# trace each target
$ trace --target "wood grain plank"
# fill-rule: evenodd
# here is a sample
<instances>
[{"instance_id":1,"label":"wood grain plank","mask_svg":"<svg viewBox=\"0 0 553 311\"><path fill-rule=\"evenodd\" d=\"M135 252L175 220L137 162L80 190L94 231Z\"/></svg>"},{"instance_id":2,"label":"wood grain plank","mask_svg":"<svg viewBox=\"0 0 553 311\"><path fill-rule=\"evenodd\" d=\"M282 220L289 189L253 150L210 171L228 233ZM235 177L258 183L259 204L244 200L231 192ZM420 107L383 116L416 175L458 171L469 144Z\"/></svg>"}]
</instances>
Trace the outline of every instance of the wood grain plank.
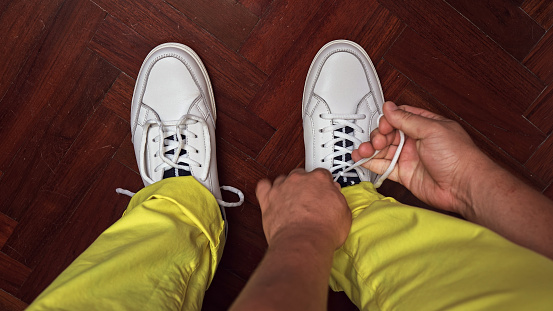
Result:
<instances>
[{"instance_id":1,"label":"wood grain plank","mask_svg":"<svg viewBox=\"0 0 553 311\"><path fill-rule=\"evenodd\" d=\"M401 73L390 64L383 58L375 65L383 91L385 100L396 101L400 96L404 90L410 83L409 79Z\"/></svg>"},{"instance_id":2,"label":"wood grain plank","mask_svg":"<svg viewBox=\"0 0 553 311\"><path fill-rule=\"evenodd\" d=\"M148 40L129 27L110 15L109 14L98 28L93 38L89 43L88 47L99 55L104 58L127 75L131 79L136 79L140 68L144 59L156 44L148 42Z\"/></svg>"},{"instance_id":3,"label":"wood grain plank","mask_svg":"<svg viewBox=\"0 0 553 311\"><path fill-rule=\"evenodd\" d=\"M219 267L209 288L205 294L202 307L202 311L211 311L228 310L234 301L245 286L246 282L228 270Z\"/></svg>"},{"instance_id":4,"label":"wood grain plank","mask_svg":"<svg viewBox=\"0 0 553 311\"><path fill-rule=\"evenodd\" d=\"M140 176L140 174L136 157L134 150L134 146L131 139L131 132L124 138L123 142L115 154L113 159L117 161L133 171ZM129 189L134 192L137 189Z\"/></svg>"},{"instance_id":5,"label":"wood grain plank","mask_svg":"<svg viewBox=\"0 0 553 311\"><path fill-rule=\"evenodd\" d=\"M384 57L396 68L430 93L437 99L445 104L454 112L473 126L488 138L492 138L495 143L518 161L524 163L530 156L532 152L545 138L543 134L523 117L515 103L507 104L502 95L484 85L473 73L466 71L466 67L461 66L432 46L430 42L407 28ZM484 71L479 75L485 75ZM409 49L409 53L404 52Z\"/></svg>"},{"instance_id":6,"label":"wood grain plank","mask_svg":"<svg viewBox=\"0 0 553 311\"><path fill-rule=\"evenodd\" d=\"M404 28L403 24L387 10L380 6L374 1L357 1L338 1L328 7L323 6L312 19L297 41L294 47L289 50L278 67L252 101L248 107L272 126L277 129L288 119L290 114L301 105L301 101L304 83L309 67L318 50L325 44L334 39L347 39L358 42L364 47L371 58L376 60L380 59L385 52Z\"/></svg>"},{"instance_id":7,"label":"wood grain plank","mask_svg":"<svg viewBox=\"0 0 553 311\"><path fill-rule=\"evenodd\" d=\"M121 118L130 123L131 105L133 92L134 90L135 80L124 73L121 73L117 78L105 96L102 102L103 106L109 109Z\"/></svg>"},{"instance_id":8,"label":"wood grain plank","mask_svg":"<svg viewBox=\"0 0 553 311\"><path fill-rule=\"evenodd\" d=\"M35 268L40 260L40 255L43 249L49 245L53 238L66 223L77 207L90 187L106 167L123 140L130 130L128 123L121 119L106 108L100 106L84 127L82 131L62 160L58 168L50 177L39 192L20 221L4 248L8 255L18 260L24 260L31 268Z\"/></svg>"},{"instance_id":9,"label":"wood grain plank","mask_svg":"<svg viewBox=\"0 0 553 311\"><path fill-rule=\"evenodd\" d=\"M60 0L33 2L22 0L16 1L3 1L4 9L0 18L0 29L2 29L0 36L0 55L4 55L0 59L0 94L0 100L2 99L16 77L28 57L36 53L36 48L43 40L50 29L56 14L64 1Z\"/></svg>"},{"instance_id":10,"label":"wood grain plank","mask_svg":"<svg viewBox=\"0 0 553 311\"><path fill-rule=\"evenodd\" d=\"M317 13L321 5L328 6L336 0L327 1L323 0L305 1L281 0L275 0L268 11L253 30L249 37L240 50L240 53L251 62L266 73L270 74L278 64L280 60L294 43L301 33L310 22L310 18Z\"/></svg>"},{"instance_id":11,"label":"wood grain plank","mask_svg":"<svg viewBox=\"0 0 553 311\"><path fill-rule=\"evenodd\" d=\"M543 194L550 199L553 200L553 183L552 183L544 190Z\"/></svg>"},{"instance_id":12,"label":"wood grain plank","mask_svg":"<svg viewBox=\"0 0 553 311\"><path fill-rule=\"evenodd\" d=\"M237 1L229 0L165 0L167 2L190 18L190 19L227 45L232 50L237 51L250 33L259 20L257 16Z\"/></svg>"},{"instance_id":13,"label":"wood grain plank","mask_svg":"<svg viewBox=\"0 0 553 311\"><path fill-rule=\"evenodd\" d=\"M445 0L452 6L472 22L482 31L489 36L503 48L517 59L522 60L545 33L544 29L524 12L515 4L507 0L469 1L471 0Z\"/></svg>"},{"instance_id":14,"label":"wood grain plank","mask_svg":"<svg viewBox=\"0 0 553 311\"><path fill-rule=\"evenodd\" d=\"M31 272L31 269L25 265L13 259L3 252L0 252L0 288L13 295L14 295L27 278Z\"/></svg>"},{"instance_id":15,"label":"wood grain plank","mask_svg":"<svg viewBox=\"0 0 553 311\"><path fill-rule=\"evenodd\" d=\"M135 173L116 161L110 161L109 165L93 184L64 226L60 226L59 230L48 247L42 249L40 256L40 261L19 291L18 296L25 301L32 301L75 259L106 229L119 219L131 198L116 193L115 188L120 187L135 190L143 188L142 179Z\"/></svg>"},{"instance_id":16,"label":"wood grain plank","mask_svg":"<svg viewBox=\"0 0 553 311\"><path fill-rule=\"evenodd\" d=\"M185 16L162 0L123 0L119 1L103 0L96 0L97 4L135 32L126 31L120 32L121 26L114 25L117 20L106 18L107 27L101 27L97 32L104 31L101 36L106 37L104 49L112 54L118 54L119 46L113 42L121 41L126 35L133 36L137 33L144 37L146 41L140 51L146 50L148 51L159 44L166 42L178 42L188 45L199 55L206 66L214 85L229 85L233 87L224 90L230 93L239 91L249 98L253 97L256 91L265 81L266 75L252 64L236 53L230 50L216 38L196 25ZM126 65L134 70L125 72L134 79L146 54L131 58L134 65ZM140 38L130 37L133 43L137 44L141 43ZM216 80L226 80L223 84ZM105 57L111 62L112 58ZM150 12L157 12L151 15Z\"/></svg>"},{"instance_id":17,"label":"wood grain plank","mask_svg":"<svg viewBox=\"0 0 553 311\"><path fill-rule=\"evenodd\" d=\"M238 0L239 4L240 3L247 8L254 14L259 17L261 17L264 13L266 9L272 1L273 0Z\"/></svg>"},{"instance_id":18,"label":"wood grain plank","mask_svg":"<svg viewBox=\"0 0 553 311\"><path fill-rule=\"evenodd\" d=\"M416 85L411 83L405 90L397 102L398 105L409 105L422 108L433 112L460 123L469 134L475 143L486 155L516 176L530 185L537 189L543 189L544 183L536 179L532 172L527 169L497 145L494 140L490 140L464 119L459 116L442 102L433 97L427 92ZM408 195L402 197L400 201L409 204L423 207Z\"/></svg>"},{"instance_id":19,"label":"wood grain plank","mask_svg":"<svg viewBox=\"0 0 553 311\"><path fill-rule=\"evenodd\" d=\"M252 203L248 200L239 208L230 208L226 209L226 213L229 226L229 234L236 227L241 227L235 231L244 230L248 232L247 237L242 237L238 234L235 234L237 244L238 243L246 243L252 245L252 247L265 251L267 248L267 242L265 238L262 223L261 208L256 204ZM237 262L232 263L235 265L240 264ZM228 245L234 244L232 243Z\"/></svg>"},{"instance_id":20,"label":"wood grain plank","mask_svg":"<svg viewBox=\"0 0 553 311\"><path fill-rule=\"evenodd\" d=\"M264 148L274 134L275 130L262 119L252 113L245 107L240 105L232 99L225 96L224 92L220 92L216 94L217 116L217 122L216 135L221 138L230 143L251 157L256 157L259 152Z\"/></svg>"},{"instance_id":21,"label":"wood grain plank","mask_svg":"<svg viewBox=\"0 0 553 311\"><path fill-rule=\"evenodd\" d=\"M531 157L525 165L528 169L534 173L540 180L547 184L553 183L553 135L550 135Z\"/></svg>"},{"instance_id":22,"label":"wood grain plank","mask_svg":"<svg viewBox=\"0 0 553 311\"><path fill-rule=\"evenodd\" d=\"M503 101L508 108L520 113L527 109L544 88L544 84L529 71L485 34L481 31L442 0L411 1L407 0L380 0L381 4L400 18L430 44L470 75L483 87L497 94ZM481 68L486 68L485 72Z\"/></svg>"},{"instance_id":23,"label":"wood grain plank","mask_svg":"<svg viewBox=\"0 0 553 311\"><path fill-rule=\"evenodd\" d=\"M75 53L75 51L81 51L92 36L98 24L103 20L105 13L88 1L84 0L66 2L59 12L40 49L26 63L14 85L5 96L0 107L0 136L5 138L2 147L3 151L0 155L0 168L5 168L12 160L15 154L37 129L35 123L28 120L39 122L42 118L43 108L48 107L55 111L60 107L53 106L52 99L61 92L66 93L71 90L59 89L60 85L67 83L66 79L73 68L72 64L80 57L81 53Z\"/></svg>"},{"instance_id":24,"label":"wood grain plank","mask_svg":"<svg viewBox=\"0 0 553 311\"><path fill-rule=\"evenodd\" d=\"M355 306L344 292L334 292L333 290L329 288L328 296L327 309L328 310L354 311L358 311L359 309Z\"/></svg>"},{"instance_id":25,"label":"wood grain plank","mask_svg":"<svg viewBox=\"0 0 553 311\"><path fill-rule=\"evenodd\" d=\"M66 70L55 70L50 73L56 72L60 75L51 80L55 83L47 96L41 88L27 90L32 93L28 99L18 103L21 105L37 109L35 120L31 122L22 121L20 132L9 132L18 140L20 135L25 139L14 157L18 160L13 162L0 182L0 193L5 199L0 206L0 210L15 219L19 219L25 213L36 196L37 192L54 172L82 129L88 119L116 78L118 71L105 61L90 51L85 49L83 53L70 64L58 64ZM21 115L20 120L24 120L26 115Z\"/></svg>"},{"instance_id":26,"label":"wood grain plank","mask_svg":"<svg viewBox=\"0 0 553 311\"><path fill-rule=\"evenodd\" d=\"M548 135L553 131L553 85L549 85L528 110L524 114L528 119L531 122L536 126L543 132Z\"/></svg>"},{"instance_id":27,"label":"wood grain plank","mask_svg":"<svg viewBox=\"0 0 553 311\"><path fill-rule=\"evenodd\" d=\"M521 5L521 9L522 9L530 16L534 19L545 29L550 29L553 24L553 2L545 0L527 0Z\"/></svg>"},{"instance_id":28,"label":"wood grain plank","mask_svg":"<svg viewBox=\"0 0 553 311\"><path fill-rule=\"evenodd\" d=\"M27 308L28 305L22 301L8 293L3 290L0 289L0 309L6 311L21 311Z\"/></svg>"},{"instance_id":29,"label":"wood grain plank","mask_svg":"<svg viewBox=\"0 0 553 311\"><path fill-rule=\"evenodd\" d=\"M272 179L279 175L287 175L293 169L299 166L305 158L305 154L303 134L303 125L301 113L301 107L299 104L290 114L289 118L285 122L277 131L273 137L256 159L261 165L266 167L270 170Z\"/></svg>"},{"instance_id":30,"label":"wood grain plank","mask_svg":"<svg viewBox=\"0 0 553 311\"><path fill-rule=\"evenodd\" d=\"M248 280L263 257L266 250L266 244L263 232L260 233L255 231L250 230L241 223L233 219L234 220L229 220L229 233L227 239L227 243L219 268L227 270L238 276L244 280ZM259 224L261 224L261 220L259 218ZM246 208L247 210L251 210L251 208Z\"/></svg>"},{"instance_id":31,"label":"wood grain plank","mask_svg":"<svg viewBox=\"0 0 553 311\"><path fill-rule=\"evenodd\" d=\"M0 17L4 14L8 6L12 2L8 1L4 1L0 3Z\"/></svg>"},{"instance_id":32,"label":"wood grain plank","mask_svg":"<svg viewBox=\"0 0 553 311\"><path fill-rule=\"evenodd\" d=\"M217 149L218 169L220 185L229 185L238 188L244 193L246 200L255 203L256 201L255 189L258 181L267 177L269 173L267 169L250 157L239 150L231 144L220 138L217 138Z\"/></svg>"},{"instance_id":33,"label":"wood grain plank","mask_svg":"<svg viewBox=\"0 0 553 311\"><path fill-rule=\"evenodd\" d=\"M526 58L523 63L527 66L527 68L537 75L541 80L550 85L553 81L553 31L548 31L544 37L540 41L532 50Z\"/></svg>"},{"instance_id":34,"label":"wood grain plank","mask_svg":"<svg viewBox=\"0 0 553 311\"><path fill-rule=\"evenodd\" d=\"M14 229L17 225L17 221L16 221L2 213L0 213L0 249L3 247L5 243L11 235Z\"/></svg>"},{"instance_id":35,"label":"wood grain plank","mask_svg":"<svg viewBox=\"0 0 553 311\"><path fill-rule=\"evenodd\" d=\"M510 2L520 7L524 1L525 0L509 0Z\"/></svg>"}]
</instances>

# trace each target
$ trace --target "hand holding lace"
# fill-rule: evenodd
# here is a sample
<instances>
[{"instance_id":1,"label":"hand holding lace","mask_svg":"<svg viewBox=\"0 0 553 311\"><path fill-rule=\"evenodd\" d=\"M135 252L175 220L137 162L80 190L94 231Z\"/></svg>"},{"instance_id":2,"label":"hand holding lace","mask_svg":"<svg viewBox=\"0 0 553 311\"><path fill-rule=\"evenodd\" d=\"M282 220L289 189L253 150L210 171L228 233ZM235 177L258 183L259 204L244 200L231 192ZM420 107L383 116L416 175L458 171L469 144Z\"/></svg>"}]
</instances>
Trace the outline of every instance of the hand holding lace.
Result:
<instances>
[{"instance_id":1,"label":"hand holding lace","mask_svg":"<svg viewBox=\"0 0 553 311\"><path fill-rule=\"evenodd\" d=\"M379 128L372 132L370 142L362 143L358 149L353 151L352 157L356 162L362 158L372 156L376 150L380 150L379 154L362 166L381 175L389 167L400 143L400 135L398 130L404 131L407 136L403 149L396 165L390 173L389 178L404 185L420 199L433 206L452 212L463 213L467 207L466 192L471 179L478 167L488 165L487 158L482 154L459 124L423 109L407 106L397 107L393 102L385 102L383 109L385 117L381 119Z\"/></svg>"}]
</instances>

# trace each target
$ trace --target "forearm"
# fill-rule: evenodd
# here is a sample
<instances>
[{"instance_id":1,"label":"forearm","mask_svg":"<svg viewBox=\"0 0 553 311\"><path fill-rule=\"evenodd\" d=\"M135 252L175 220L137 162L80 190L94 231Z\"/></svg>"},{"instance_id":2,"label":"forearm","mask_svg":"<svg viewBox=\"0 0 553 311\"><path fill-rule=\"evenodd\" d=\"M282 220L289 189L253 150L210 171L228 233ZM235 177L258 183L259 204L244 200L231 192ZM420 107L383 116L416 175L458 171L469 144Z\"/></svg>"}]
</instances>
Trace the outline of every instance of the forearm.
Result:
<instances>
[{"instance_id":1,"label":"forearm","mask_svg":"<svg viewBox=\"0 0 553 311\"><path fill-rule=\"evenodd\" d=\"M508 239L522 246L526 247L553 259L553 202L506 171L495 164L490 164L487 170L481 171L471 184L469 197L471 208L463 216L470 221L480 224L494 231Z\"/></svg>"},{"instance_id":2,"label":"forearm","mask_svg":"<svg viewBox=\"0 0 553 311\"><path fill-rule=\"evenodd\" d=\"M297 238L282 240L270 246L264 258L248 283L230 310L326 310L329 277L334 249L325 245L321 245L316 241L310 241Z\"/></svg>"}]
</instances>

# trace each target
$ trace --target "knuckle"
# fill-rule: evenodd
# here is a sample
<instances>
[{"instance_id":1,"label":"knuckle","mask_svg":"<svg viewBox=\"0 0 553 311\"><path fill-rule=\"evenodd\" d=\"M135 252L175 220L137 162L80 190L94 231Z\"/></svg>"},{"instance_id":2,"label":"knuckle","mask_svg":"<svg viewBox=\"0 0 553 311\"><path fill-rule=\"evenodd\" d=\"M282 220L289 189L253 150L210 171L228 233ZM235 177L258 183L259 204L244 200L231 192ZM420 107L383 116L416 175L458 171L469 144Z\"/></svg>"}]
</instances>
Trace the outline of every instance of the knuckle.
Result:
<instances>
[{"instance_id":1,"label":"knuckle","mask_svg":"<svg viewBox=\"0 0 553 311\"><path fill-rule=\"evenodd\" d=\"M329 171L325 169L321 168L318 168L312 171L312 175L318 178L329 178L331 175Z\"/></svg>"}]
</instances>

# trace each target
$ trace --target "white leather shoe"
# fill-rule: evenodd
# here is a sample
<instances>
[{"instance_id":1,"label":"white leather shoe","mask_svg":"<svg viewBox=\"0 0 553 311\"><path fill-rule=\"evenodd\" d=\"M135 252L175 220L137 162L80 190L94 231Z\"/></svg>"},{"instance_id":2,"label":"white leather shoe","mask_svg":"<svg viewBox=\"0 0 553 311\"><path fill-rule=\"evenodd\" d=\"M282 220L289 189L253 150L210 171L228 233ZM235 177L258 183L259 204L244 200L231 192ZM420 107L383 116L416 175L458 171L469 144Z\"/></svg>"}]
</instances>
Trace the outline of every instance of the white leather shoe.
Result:
<instances>
[{"instance_id":1,"label":"white leather shoe","mask_svg":"<svg viewBox=\"0 0 553 311\"><path fill-rule=\"evenodd\" d=\"M237 193L241 199L239 203L227 203L222 201L217 172L215 137L216 112L213 92L207 72L198 55L187 46L176 43L165 43L154 48L148 55L143 63L138 76L133 95L131 111L131 130L135 153L142 179L146 187L164 178L179 176L192 176L205 186L215 197L222 206L239 206L243 200L241 193Z\"/></svg>"},{"instance_id":2,"label":"white leather shoe","mask_svg":"<svg viewBox=\"0 0 553 311\"><path fill-rule=\"evenodd\" d=\"M351 158L351 152L358 147L362 142L369 141L371 131L378 127L378 120L382 112L382 107L384 100L383 94L379 80L373 65L369 57L362 47L353 42L345 40L337 40L329 43L322 47L311 64L304 87L302 113L303 118L304 138L306 158L305 162L306 170L310 171L320 167L328 169L339 183L343 186L348 186L364 181L374 182L377 176L363 167L358 166L347 172L339 174L355 164Z\"/></svg>"}]
</instances>

